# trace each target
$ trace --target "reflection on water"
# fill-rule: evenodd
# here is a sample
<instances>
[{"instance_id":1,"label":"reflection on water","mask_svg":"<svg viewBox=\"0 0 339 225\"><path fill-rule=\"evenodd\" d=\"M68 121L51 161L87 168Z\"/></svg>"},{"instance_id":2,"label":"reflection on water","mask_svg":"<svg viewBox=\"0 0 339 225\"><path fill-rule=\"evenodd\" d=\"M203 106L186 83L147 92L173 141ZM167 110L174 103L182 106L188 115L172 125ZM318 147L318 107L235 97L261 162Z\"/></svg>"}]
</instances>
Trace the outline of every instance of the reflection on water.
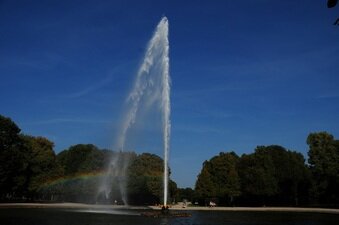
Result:
<instances>
[{"instance_id":1,"label":"reflection on water","mask_svg":"<svg viewBox=\"0 0 339 225\"><path fill-rule=\"evenodd\" d=\"M66 210L64 211L76 212L89 213L104 214L121 215L129 215L138 216L141 214L137 211L133 210L124 210L106 209L69 209L71 210Z\"/></svg>"},{"instance_id":2,"label":"reflection on water","mask_svg":"<svg viewBox=\"0 0 339 225\"><path fill-rule=\"evenodd\" d=\"M168 225L169 223L169 218L161 218L160 225Z\"/></svg>"},{"instance_id":3,"label":"reflection on water","mask_svg":"<svg viewBox=\"0 0 339 225\"><path fill-rule=\"evenodd\" d=\"M176 218L152 218L140 216L141 210L131 210L87 209L16 209L0 209L0 224L3 225L339 225L339 215L330 214L310 213L271 212L231 212L209 211L191 211L192 217Z\"/></svg>"}]
</instances>

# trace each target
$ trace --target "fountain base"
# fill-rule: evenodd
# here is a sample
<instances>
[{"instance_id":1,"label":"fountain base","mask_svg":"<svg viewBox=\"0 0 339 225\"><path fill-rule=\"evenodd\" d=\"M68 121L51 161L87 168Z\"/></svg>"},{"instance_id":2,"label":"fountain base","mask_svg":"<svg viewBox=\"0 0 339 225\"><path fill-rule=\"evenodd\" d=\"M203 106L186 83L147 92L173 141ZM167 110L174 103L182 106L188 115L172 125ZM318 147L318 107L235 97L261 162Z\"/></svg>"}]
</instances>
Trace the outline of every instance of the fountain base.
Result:
<instances>
[{"instance_id":1,"label":"fountain base","mask_svg":"<svg viewBox=\"0 0 339 225\"><path fill-rule=\"evenodd\" d=\"M170 212L169 207L167 206L162 206L161 210L159 211L150 211L141 213L141 215L147 217L160 218L177 217L191 217L191 214L182 212Z\"/></svg>"},{"instance_id":2,"label":"fountain base","mask_svg":"<svg viewBox=\"0 0 339 225\"><path fill-rule=\"evenodd\" d=\"M180 217L191 217L191 214L187 213L179 212L170 212L165 214L160 211L152 211L148 212L144 212L140 214L145 217L159 218L163 218Z\"/></svg>"}]
</instances>

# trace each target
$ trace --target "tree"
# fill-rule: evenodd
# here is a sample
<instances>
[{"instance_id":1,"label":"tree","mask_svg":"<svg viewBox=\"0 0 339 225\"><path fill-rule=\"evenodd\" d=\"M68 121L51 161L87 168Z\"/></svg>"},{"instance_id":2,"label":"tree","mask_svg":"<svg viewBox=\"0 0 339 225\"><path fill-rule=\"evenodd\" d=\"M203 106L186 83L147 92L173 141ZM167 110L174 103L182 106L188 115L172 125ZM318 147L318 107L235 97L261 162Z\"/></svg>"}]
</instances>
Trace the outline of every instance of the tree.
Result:
<instances>
[{"instance_id":1,"label":"tree","mask_svg":"<svg viewBox=\"0 0 339 225\"><path fill-rule=\"evenodd\" d=\"M63 198L73 201L84 202L95 202L96 200L98 187L101 182L99 178L95 174L107 169L107 165L113 152L105 150L99 150L95 145L89 144L77 144L61 152L57 156L57 162L61 167L63 172L63 176L65 180L61 188Z\"/></svg>"},{"instance_id":2,"label":"tree","mask_svg":"<svg viewBox=\"0 0 339 225\"><path fill-rule=\"evenodd\" d=\"M281 146L275 145L269 146L258 146L255 153L264 155L272 160L274 169L273 170L273 175L277 183L277 191L273 198L271 199L272 203L280 205L298 205L300 198L302 203L304 203L307 201L307 197L308 188L310 181L310 175L308 169L305 164L305 160L302 154L298 153L294 151L287 150Z\"/></svg>"},{"instance_id":3,"label":"tree","mask_svg":"<svg viewBox=\"0 0 339 225\"><path fill-rule=\"evenodd\" d=\"M91 144L79 144L70 147L70 148L59 153L57 157L58 161L64 170L64 175L73 175L77 173L83 173L96 171L104 169L104 157L102 152L95 146Z\"/></svg>"},{"instance_id":4,"label":"tree","mask_svg":"<svg viewBox=\"0 0 339 225\"><path fill-rule=\"evenodd\" d=\"M312 133L308 136L307 141L308 146L309 144L309 152L308 150L310 168L314 177L315 185L314 192L314 196L315 200L325 204L334 203L339 204L339 147L338 140L334 139L333 135L326 132L320 132L318 133Z\"/></svg>"},{"instance_id":5,"label":"tree","mask_svg":"<svg viewBox=\"0 0 339 225\"><path fill-rule=\"evenodd\" d=\"M239 174L241 182L241 188L244 197L246 197L251 204L259 204L263 205L267 204L267 199L277 193L278 187L277 181L274 175L275 171L273 160L268 155L261 151L257 148L255 152L248 155L244 154L240 159L239 166Z\"/></svg>"},{"instance_id":6,"label":"tree","mask_svg":"<svg viewBox=\"0 0 339 225\"><path fill-rule=\"evenodd\" d=\"M237 168L237 165L239 157L233 152L228 153L221 152L219 155L212 158L208 161L204 162L202 170L198 177L195 188L197 196L201 199L204 198L212 198L216 197L219 198L219 203L228 205L232 204L234 197L240 196L240 185Z\"/></svg>"},{"instance_id":7,"label":"tree","mask_svg":"<svg viewBox=\"0 0 339 225\"><path fill-rule=\"evenodd\" d=\"M169 190L169 197L168 202L174 203L172 202L177 202L179 192L178 194L178 188L176 182L174 182L174 181L170 179L169 182L168 186Z\"/></svg>"},{"instance_id":8,"label":"tree","mask_svg":"<svg viewBox=\"0 0 339 225\"><path fill-rule=\"evenodd\" d=\"M332 8L332 7L336 6L336 5L338 1L339 0L328 0L327 3L328 8Z\"/></svg>"},{"instance_id":9,"label":"tree","mask_svg":"<svg viewBox=\"0 0 339 225\"><path fill-rule=\"evenodd\" d=\"M36 137L25 135L20 135L24 146L27 166L25 171L26 179L26 189L27 193L26 195L32 198L42 197L41 192L39 197L38 195L41 190L42 185L55 178L62 175L62 171L56 160L56 156L53 150L54 144L46 138L42 137ZM44 196L49 198L51 196Z\"/></svg>"},{"instance_id":10,"label":"tree","mask_svg":"<svg viewBox=\"0 0 339 225\"><path fill-rule=\"evenodd\" d=\"M178 200L180 201L187 200L193 202L195 196L194 192L195 193L193 189L191 188L178 188Z\"/></svg>"},{"instance_id":11,"label":"tree","mask_svg":"<svg viewBox=\"0 0 339 225\"><path fill-rule=\"evenodd\" d=\"M17 145L19 144L19 134L21 130L20 129L11 119L0 115L0 151L3 152L11 149Z\"/></svg>"},{"instance_id":12,"label":"tree","mask_svg":"<svg viewBox=\"0 0 339 225\"><path fill-rule=\"evenodd\" d=\"M135 204L159 204L161 200L161 196L163 195L163 160L159 156L152 154L147 153L143 153L135 158L135 160L131 163L128 171L129 177L128 185L129 199Z\"/></svg>"},{"instance_id":13,"label":"tree","mask_svg":"<svg viewBox=\"0 0 339 225\"><path fill-rule=\"evenodd\" d=\"M19 134L21 130L11 119L0 115L0 194L1 199L18 197L22 197L24 189L24 185L26 181L26 177L24 175L24 171L26 168L25 156L23 151L22 144Z\"/></svg>"},{"instance_id":14,"label":"tree","mask_svg":"<svg viewBox=\"0 0 339 225\"><path fill-rule=\"evenodd\" d=\"M210 163L209 161L205 161L203 164L203 167L199 175L195 184L195 194L197 199L198 197L200 205L205 203L205 199L210 198L215 198L217 197L215 184L213 182L212 176L210 172Z\"/></svg>"}]
</instances>

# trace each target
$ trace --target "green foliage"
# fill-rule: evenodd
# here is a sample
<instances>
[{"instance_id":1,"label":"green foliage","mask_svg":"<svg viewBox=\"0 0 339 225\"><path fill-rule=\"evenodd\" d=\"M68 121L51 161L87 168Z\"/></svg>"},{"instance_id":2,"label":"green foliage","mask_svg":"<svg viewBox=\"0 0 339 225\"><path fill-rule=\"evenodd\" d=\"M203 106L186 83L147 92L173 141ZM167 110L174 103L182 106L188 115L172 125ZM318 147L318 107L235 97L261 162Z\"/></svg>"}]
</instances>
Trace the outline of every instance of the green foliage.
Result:
<instances>
[{"instance_id":1,"label":"green foliage","mask_svg":"<svg viewBox=\"0 0 339 225\"><path fill-rule=\"evenodd\" d=\"M170 179L169 182L169 203L177 202L178 196L179 198L179 193L177 185L174 181Z\"/></svg>"},{"instance_id":2,"label":"green foliage","mask_svg":"<svg viewBox=\"0 0 339 225\"><path fill-rule=\"evenodd\" d=\"M312 133L308 136L307 141L308 146L309 144L309 153L308 151L310 168L313 175L314 184L313 191L313 200L319 203L328 204L339 204L339 144L338 140L335 140L334 137L326 132L320 132L318 133Z\"/></svg>"},{"instance_id":3,"label":"green foliage","mask_svg":"<svg viewBox=\"0 0 339 225\"><path fill-rule=\"evenodd\" d=\"M312 133L308 136L307 141L307 145L308 143L310 149L308 153L309 157L309 163L313 172L321 176L323 175L328 176L335 176L333 177L339 176L339 154L338 141L335 141L333 136L325 132L321 132L317 133Z\"/></svg>"},{"instance_id":4,"label":"green foliage","mask_svg":"<svg viewBox=\"0 0 339 225\"><path fill-rule=\"evenodd\" d=\"M39 190L41 186L50 180L62 175L62 171L60 167L56 161L56 156L53 150L54 144L46 138L40 137L34 137L25 135L21 135L24 145L26 157L27 167L25 172L27 179L27 190L30 195L36 195Z\"/></svg>"},{"instance_id":5,"label":"green foliage","mask_svg":"<svg viewBox=\"0 0 339 225\"><path fill-rule=\"evenodd\" d=\"M204 162L202 170L197 179L195 188L197 198L201 199L206 198L212 198L217 197L221 199L220 202L226 204L232 204L233 198L240 195L240 183L237 169L237 165L239 158L234 152L226 153L221 152L219 155L214 157L208 161Z\"/></svg>"},{"instance_id":6,"label":"green foliage","mask_svg":"<svg viewBox=\"0 0 339 225\"><path fill-rule=\"evenodd\" d=\"M195 191L196 197L200 199L205 198L216 197L216 189L215 185L212 181L212 176L208 169L209 163L208 161L205 161L203 165L203 166L202 170L198 176L195 186Z\"/></svg>"},{"instance_id":7,"label":"green foliage","mask_svg":"<svg viewBox=\"0 0 339 225\"><path fill-rule=\"evenodd\" d=\"M62 168L64 181L60 184L49 186L47 190L56 189L61 200L67 200L79 202L93 203L97 201L98 190L99 186L102 182L101 178L97 175L107 170L111 159L115 155L125 155L128 153L122 153L98 149L95 145L89 144L77 144L61 152L57 156L58 165ZM112 193L118 191L113 188Z\"/></svg>"},{"instance_id":8,"label":"green foliage","mask_svg":"<svg viewBox=\"0 0 339 225\"><path fill-rule=\"evenodd\" d=\"M189 200L187 201L193 202L195 197L195 193L193 189L191 188L178 188L177 191L177 197L178 201Z\"/></svg>"},{"instance_id":9,"label":"green foliage","mask_svg":"<svg viewBox=\"0 0 339 225\"><path fill-rule=\"evenodd\" d=\"M280 146L272 145L270 146L258 146L253 154L242 156L239 165L239 173L241 178L242 188L245 195L254 196L262 200L261 204L265 204L268 200L271 204L286 205L298 205L300 199L305 203L305 193L310 181L310 176L303 157L301 154L296 152L287 150Z\"/></svg>"},{"instance_id":10,"label":"green foliage","mask_svg":"<svg viewBox=\"0 0 339 225\"><path fill-rule=\"evenodd\" d=\"M21 130L20 129L11 119L0 115L0 151L3 152L7 150L10 150L14 148L19 144L20 146L19 136L18 136Z\"/></svg>"},{"instance_id":11,"label":"green foliage","mask_svg":"<svg viewBox=\"0 0 339 225\"><path fill-rule=\"evenodd\" d=\"M163 170L163 160L158 156L154 154L146 153L144 153L140 155L132 162L130 169L130 171L131 175L142 176L142 175L147 176L162 176Z\"/></svg>"},{"instance_id":12,"label":"green foliage","mask_svg":"<svg viewBox=\"0 0 339 225\"><path fill-rule=\"evenodd\" d=\"M22 141L19 136L20 130L16 124L9 118L0 115L0 198L8 198L21 197L23 194L24 186L26 182L26 178L24 172L27 166L25 154L23 148Z\"/></svg>"},{"instance_id":13,"label":"green foliage","mask_svg":"<svg viewBox=\"0 0 339 225\"><path fill-rule=\"evenodd\" d=\"M151 204L160 203L160 200L163 193L163 160L159 156L152 154L147 153L143 153L135 158L131 164L128 171L128 175L129 179L128 186L129 195L132 196L128 199L133 199L135 204Z\"/></svg>"},{"instance_id":14,"label":"green foliage","mask_svg":"<svg viewBox=\"0 0 339 225\"><path fill-rule=\"evenodd\" d=\"M253 154L244 154L239 158L234 152L228 153L221 153L217 156L213 157L208 161L204 162L203 167L198 177L195 188L195 194L196 198L200 199L200 203L205 203L207 199L217 199L219 204L229 205L240 204L244 204L263 205L267 204L286 205L296 205L300 202L307 202L307 196L310 180L310 175L303 156L299 153L287 150L280 146L273 145L271 146L258 146Z\"/></svg>"},{"instance_id":15,"label":"green foliage","mask_svg":"<svg viewBox=\"0 0 339 225\"><path fill-rule=\"evenodd\" d=\"M91 144L80 144L72 146L56 155L53 150L54 144L44 137L35 137L21 134L20 129L11 119L0 115L0 200L20 201L25 200L52 200L67 201L96 202L98 186L102 181L102 177L96 175L108 169L112 158L116 158L115 165L123 170L111 176L113 185L110 195L119 194L118 185L122 181L126 182L129 202L133 204L152 204L161 203L163 192L163 161L160 157L153 154L145 153L138 155L132 152L115 152L108 150L102 150ZM276 145L266 146L258 146L252 154L243 154L240 158L233 152L226 153L222 152L204 163L195 185L195 190L189 189L179 189L174 181L169 180L169 193L173 201L185 199L192 201L198 199L202 203L208 199L218 200L218 204L229 205L239 204L244 205L307 205L311 199L313 203L329 206L339 206L339 141L327 132L310 133L306 141L309 146L308 157L308 165L306 165L303 155ZM127 171L128 179L124 176L123 171ZM129 160L129 164L124 163Z\"/></svg>"},{"instance_id":16,"label":"green foliage","mask_svg":"<svg viewBox=\"0 0 339 225\"><path fill-rule=\"evenodd\" d=\"M59 153L57 157L58 162L62 167L64 171L64 175L73 175L79 173L83 173L96 171L104 169L104 152L100 151L97 147L91 144L79 144L70 147L70 148Z\"/></svg>"},{"instance_id":17,"label":"green foliage","mask_svg":"<svg viewBox=\"0 0 339 225\"><path fill-rule=\"evenodd\" d=\"M249 155L243 155L240 160L239 167L239 173L241 181L242 190L245 195L265 196L271 196L277 193L277 181L274 176L274 167L273 162L270 157L265 154L261 154L259 151Z\"/></svg>"}]
</instances>

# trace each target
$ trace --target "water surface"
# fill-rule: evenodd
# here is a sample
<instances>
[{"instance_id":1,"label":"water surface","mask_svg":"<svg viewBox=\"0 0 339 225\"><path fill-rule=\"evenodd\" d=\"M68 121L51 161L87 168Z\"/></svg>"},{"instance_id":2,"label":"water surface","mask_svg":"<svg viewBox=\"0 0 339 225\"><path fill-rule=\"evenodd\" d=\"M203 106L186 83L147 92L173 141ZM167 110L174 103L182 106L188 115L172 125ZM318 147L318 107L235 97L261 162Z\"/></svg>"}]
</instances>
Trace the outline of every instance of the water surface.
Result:
<instances>
[{"instance_id":1,"label":"water surface","mask_svg":"<svg viewBox=\"0 0 339 225\"><path fill-rule=\"evenodd\" d=\"M339 225L339 215L332 214L312 213L271 212L233 212L211 211L191 211L192 216L188 218L151 218L140 216L141 210L105 210L97 209L93 210L85 209L57 209L35 208L9 208L5 209L0 209L0 224L3 225Z\"/></svg>"}]
</instances>

